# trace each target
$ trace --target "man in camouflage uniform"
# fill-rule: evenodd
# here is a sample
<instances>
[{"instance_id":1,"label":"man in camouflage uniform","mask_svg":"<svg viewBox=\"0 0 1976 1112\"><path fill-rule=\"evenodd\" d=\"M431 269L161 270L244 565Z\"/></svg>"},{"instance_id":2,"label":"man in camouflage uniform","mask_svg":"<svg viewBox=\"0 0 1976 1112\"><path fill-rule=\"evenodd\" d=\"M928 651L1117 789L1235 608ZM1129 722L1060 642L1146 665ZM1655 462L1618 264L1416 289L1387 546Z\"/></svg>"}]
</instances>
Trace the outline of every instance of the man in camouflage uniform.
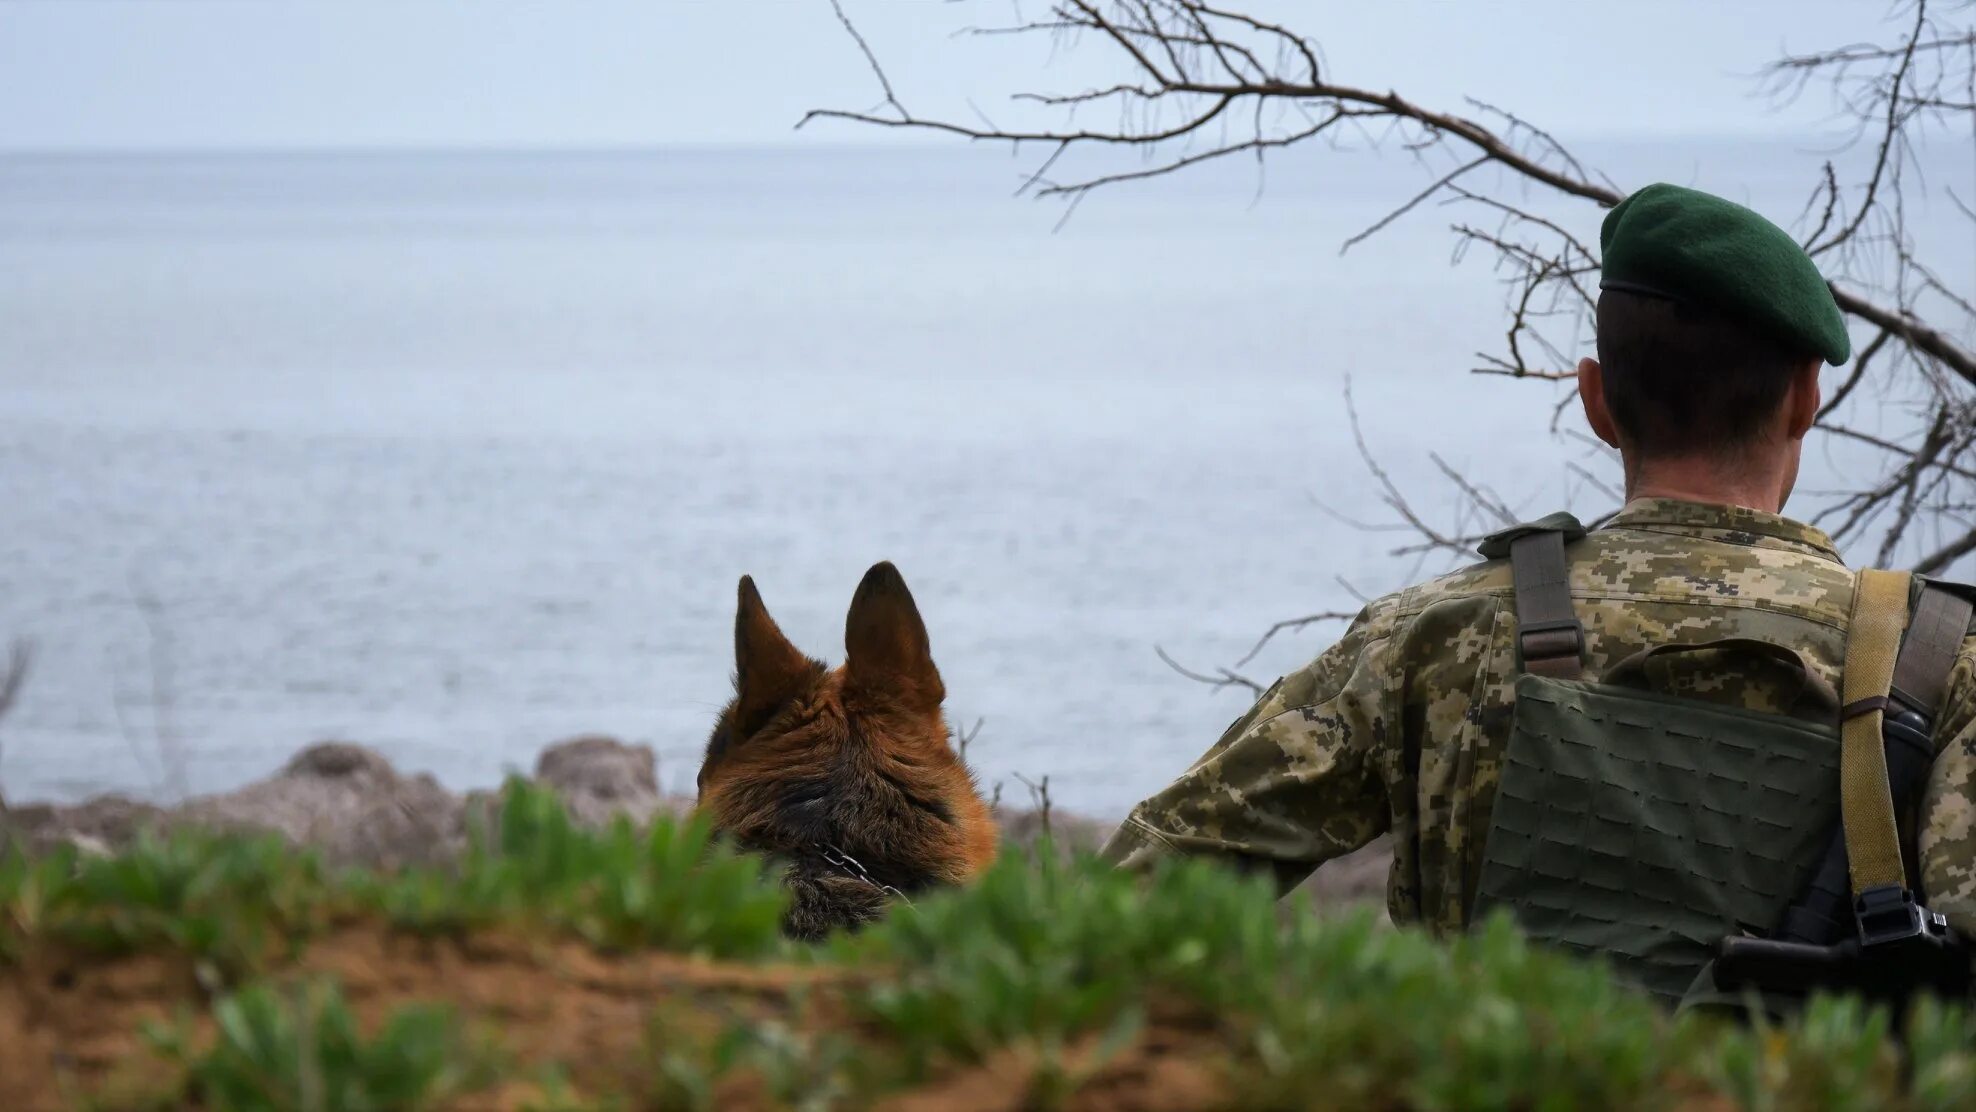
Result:
<instances>
[{"instance_id":1,"label":"man in camouflage uniform","mask_svg":"<svg viewBox=\"0 0 1976 1112\"><path fill-rule=\"evenodd\" d=\"M1799 649L1824 679L1838 683L1855 580L1823 533L1779 514L1796 480L1802 442L1820 406L1820 363L1844 364L1850 352L1842 316L1810 261L1787 235L1749 210L1688 190L1652 185L1614 210L1606 220L1596 358L1578 365L1581 402L1592 429L1622 454L1628 502L1615 518L1565 548L1572 606L1584 626L1587 676L1653 645L1747 637ZM1484 848L1510 731L1519 666L1510 564L1502 543L1483 545L1488 561L1372 602L1333 648L1275 683L1184 775L1135 808L1104 852L1125 867L1143 867L1168 854L1209 856L1270 872L1285 893L1325 862L1391 832L1395 849L1387 900L1393 920L1453 932L1467 927L1476 908ZM1976 930L1976 638L1964 641L1933 730L1937 754L1917 824L1922 898L1967 936ZM1671 675L1672 693L1767 712L1783 712L1793 692L1758 675L1693 665ZM1806 809L1829 827L1832 806Z\"/></svg>"}]
</instances>

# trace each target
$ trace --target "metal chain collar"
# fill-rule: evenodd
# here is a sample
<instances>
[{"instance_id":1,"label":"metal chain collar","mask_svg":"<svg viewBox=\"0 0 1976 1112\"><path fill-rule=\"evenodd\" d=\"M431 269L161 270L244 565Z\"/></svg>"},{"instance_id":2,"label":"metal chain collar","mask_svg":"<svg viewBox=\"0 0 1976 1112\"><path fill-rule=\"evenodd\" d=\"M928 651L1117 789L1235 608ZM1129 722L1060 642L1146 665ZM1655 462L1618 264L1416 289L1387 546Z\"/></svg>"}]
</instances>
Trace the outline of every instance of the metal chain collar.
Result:
<instances>
[{"instance_id":1,"label":"metal chain collar","mask_svg":"<svg viewBox=\"0 0 1976 1112\"><path fill-rule=\"evenodd\" d=\"M904 892L893 886L882 882L873 877L857 859L834 845L826 845L818 852L824 863L840 870L849 876L865 883L910 906L912 902Z\"/></svg>"}]
</instances>

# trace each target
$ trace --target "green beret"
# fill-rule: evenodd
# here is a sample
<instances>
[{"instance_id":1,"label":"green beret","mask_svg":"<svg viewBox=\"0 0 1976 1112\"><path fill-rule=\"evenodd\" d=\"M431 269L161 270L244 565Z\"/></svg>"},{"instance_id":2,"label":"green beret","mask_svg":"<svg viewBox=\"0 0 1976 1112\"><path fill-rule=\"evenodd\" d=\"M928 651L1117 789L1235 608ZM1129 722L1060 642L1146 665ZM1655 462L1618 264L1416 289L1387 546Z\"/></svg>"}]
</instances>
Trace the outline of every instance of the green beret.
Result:
<instances>
[{"instance_id":1,"label":"green beret","mask_svg":"<svg viewBox=\"0 0 1976 1112\"><path fill-rule=\"evenodd\" d=\"M1834 366L1847 362L1851 344L1844 320L1827 284L1808 255L1789 234L1750 209L1705 193L1664 183L1645 186L1610 210L1601 230L1602 268L1601 287L1705 306L1754 325L1805 352L1818 354Z\"/></svg>"}]
</instances>

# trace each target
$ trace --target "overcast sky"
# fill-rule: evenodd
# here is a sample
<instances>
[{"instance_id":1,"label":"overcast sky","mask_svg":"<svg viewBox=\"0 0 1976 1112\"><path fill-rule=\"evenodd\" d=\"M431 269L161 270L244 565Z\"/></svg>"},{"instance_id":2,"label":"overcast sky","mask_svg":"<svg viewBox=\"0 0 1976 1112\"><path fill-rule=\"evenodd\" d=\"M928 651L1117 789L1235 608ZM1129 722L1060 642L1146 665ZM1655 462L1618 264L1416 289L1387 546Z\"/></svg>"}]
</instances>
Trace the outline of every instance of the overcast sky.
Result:
<instances>
[{"instance_id":1,"label":"overcast sky","mask_svg":"<svg viewBox=\"0 0 1976 1112\"><path fill-rule=\"evenodd\" d=\"M869 139L871 133L844 129L792 136L790 126L809 106L869 107L877 88L825 0L645 0L635 3L359 0L298 4L229 0L14 0L0 4L0 149L646 146L673 143L764 143ZM1827 107L1821 98L1777 112L1754 94L1752 74L1782 49L1811 50L1882 34L1886 5L1871 0L1260 0L1240 7L1284 19L1319 39L1337 80L1398 89L1419 101L1459 109L1464 94L1512 107L1557 132L1577 136L1805 131L1817 126ZM844 0L913 107L970 115L969 100L998 116L1014 90L1075 87L1096 71L1096 42L1053 57L1048 45L952 38L955 28L1047 11L1042 0Z\"/></svg>"}]
</instances>

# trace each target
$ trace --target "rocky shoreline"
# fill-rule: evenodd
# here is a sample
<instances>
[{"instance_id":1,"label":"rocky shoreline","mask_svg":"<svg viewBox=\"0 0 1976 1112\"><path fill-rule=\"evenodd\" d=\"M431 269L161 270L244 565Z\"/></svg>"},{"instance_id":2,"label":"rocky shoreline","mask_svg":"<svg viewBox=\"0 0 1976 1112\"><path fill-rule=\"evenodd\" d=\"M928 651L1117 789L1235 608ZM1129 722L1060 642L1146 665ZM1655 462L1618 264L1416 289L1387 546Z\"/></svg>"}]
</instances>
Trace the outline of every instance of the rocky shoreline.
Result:
<instances>
[{"instance_id":1,"label":"rocky shoreline","mask_svg":"<svg viewBox=\"0 0 1976 1112\"><path fill-rule=\"evenodd\" d=\"M271 776L230 791L192 798L171 807L114 794L71 805L15 804L0 816L9 830L32 850L67 844L89 853L111 853L147 830L180 825L271 832L318 849L331 864L383 868L444 862L465 849L470 821L491 807L495 791L452 792L428 773L404 774L375 750L357 744L331 741L307 745ZM552 744L539 755L531 780L558 793L578 823L599 826L622 814L638 824L691 810L693 798L660 792L653 750L602 736L583 736ZM1383 903L1388 853L1383 841L1330 864L1304 888L1325 906ZM1057 844L1071 848L1096 848L1111 831L1115 822L1000 805L995 813L1007 845L1030 845L1047 830Z\"/></svg>"}]
</instances>

